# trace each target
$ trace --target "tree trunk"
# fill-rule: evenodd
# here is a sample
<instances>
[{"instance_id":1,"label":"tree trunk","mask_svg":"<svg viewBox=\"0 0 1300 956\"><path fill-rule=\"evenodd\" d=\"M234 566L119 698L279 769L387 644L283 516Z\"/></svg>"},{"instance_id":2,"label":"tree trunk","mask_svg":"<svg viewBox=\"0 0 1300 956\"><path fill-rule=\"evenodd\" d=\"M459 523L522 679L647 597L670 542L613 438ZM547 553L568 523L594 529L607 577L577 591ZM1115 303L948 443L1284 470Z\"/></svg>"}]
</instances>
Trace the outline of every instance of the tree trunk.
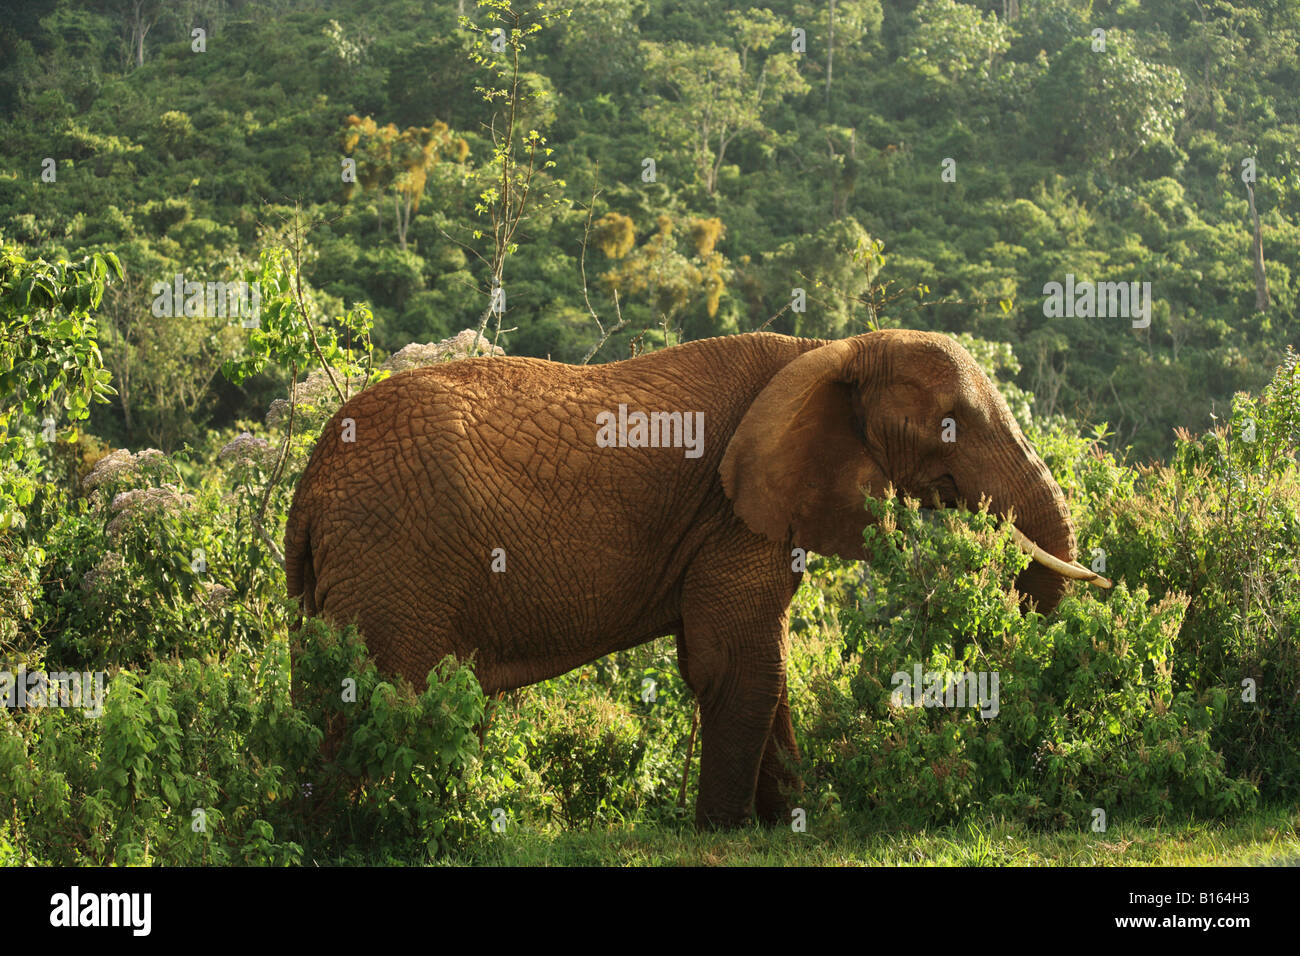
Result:
<instances>
[{"instance_id":1,"label":"tree trunk","mask_svg":"<svg viewBox=\"0 0 1300 956\"><path fill-rule=\"evenodd\" d=\"M1256 290L1256 311L1266 311L1271 304L1264 267L1261 227L1254 200L1252 186L1247 182L1249 208L1253 222L1253 241L1252 246L1254 274Z\"/></svg>"},{"instance_id":2,"label":"tree trunk","mask_svg":"<svg viewBox=\"0 0 1300 956\"><path fill-rule=\"evenodd\" d=\"M119 370L116 384L119 395L120 406L122 410L126 436L128 443L134 438L135 428L132 412L131 379L129 362Z\"/></svg>"},{"instance_id":3,"label":"tree trunk","mask_svg":"<svg viewBox=\"0 0 1300 956\"><path fill-rule=\"evenodd\" d=\"M829 21L826 81L826 103L829 118L831 100L833 57L835 0L829 0Z\"/></svg>"},{"instance_id":4,"label":"tree trunk","mask_svg":"<svg viewBox=\"0 0 1300 956\"><path fill-rule=\"evenodd\" d=\"M132 27L133 38L135 42L135 58L137 68L143 65L144 59L144 38L150 27L145 21L143 0L137 0L134 6L134 21Z\"/></svg>"},{"instance_id":5,"label":"tree trunk","mask_svg":"<svg viewBox=\"0 0 1300 956\"><path fill-rule=\"evenodd\" d=\"M128 48L128 63L133 58L137 68L144 64L144 42L148 33L157 22L160 16L159 7L148 0L134 0L130 7L127 21L129 29Z\"/></svg>"},{"instance_id":6,"label":"tree trunk","mask_svg":"<svg viewBox=\"0 0 1300 956\"><path fill-rule=\"evenodd\" d=\"M715 191L726 149L731 137L727 137L724 126L717 156L714 163L708 173L708 180L707 185L709 194L712 195Z\"/></svg>"},{"instance_id":7,"label":"tree trunk","mask_svg":"<svg viewBox=\"0 0 1300 956\"><path fill-rule=\"evenodd\" d=\"M836 173L834 161L836 157L833 140L829 130L826 135L830 161L830 178L831 203L830 216L832 222L837 218L837 191L838 177Z\"/></svg>"}]
</instances>

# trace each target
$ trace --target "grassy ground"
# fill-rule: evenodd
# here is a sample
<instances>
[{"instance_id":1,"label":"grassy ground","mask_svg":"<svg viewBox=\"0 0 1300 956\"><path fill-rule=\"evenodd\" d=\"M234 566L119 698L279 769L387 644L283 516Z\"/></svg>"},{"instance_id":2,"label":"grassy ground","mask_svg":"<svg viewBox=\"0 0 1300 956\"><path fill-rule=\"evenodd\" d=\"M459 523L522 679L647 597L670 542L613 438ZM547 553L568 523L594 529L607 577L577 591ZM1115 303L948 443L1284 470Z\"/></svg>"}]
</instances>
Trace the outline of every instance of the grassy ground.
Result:
<instances>
[{"instance_id":1,"label":"grassy ground","mask_svg":"<svg viewBox=\"0 0 1300 956\"><path fill-rule=\"evenodd\" d=\"M1018 826L992 820L972 821L948 828L910 833L855 833L848 829L824 835L752 828L734 833L702 834L687 825L554 834L518 832L504 835L475 859L447 862L513 866L648 866L653 865L738 866L1121 866L1300 865L1300 813L1293 808L1270 808L1229 823L1172 822L1156 827L1113 826L1104 834L1088 832L1033 833Z\"/></svg>"}]
</instances>

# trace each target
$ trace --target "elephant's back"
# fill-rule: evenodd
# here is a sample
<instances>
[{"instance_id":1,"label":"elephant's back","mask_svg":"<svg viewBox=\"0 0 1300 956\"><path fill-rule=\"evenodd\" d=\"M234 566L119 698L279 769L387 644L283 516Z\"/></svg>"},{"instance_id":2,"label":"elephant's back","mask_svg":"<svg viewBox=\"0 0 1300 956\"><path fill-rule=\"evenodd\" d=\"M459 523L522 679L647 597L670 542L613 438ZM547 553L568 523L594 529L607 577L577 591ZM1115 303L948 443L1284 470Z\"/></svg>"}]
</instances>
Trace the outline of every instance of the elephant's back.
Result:
<instances>
[{"instance_id":1,"label":"elephant's back","mask_svg":"<svg viewBox=\"0 0 1300 956\"><path fill-rule=\"evenodd\" d=\"M525 528L543 537L549 532L537 515L530 516L542 489L564 488L575 494L584 483L583 451L592 440L578 424L583 404L601 405L589 382L595 370L524 358L496 357L463 360L398 373L350 398L325 424L295 492L284 536L289 595L307 594L306 611L328 610L327 593L339 590L338 576L355 575L359 566L377 567L385 578L399 578L414 565L437 570L449 594L460 589L452 578L465 575L464 564L487 565L482 543Z\"/></svg>"},{"instance_id":2,"label":"elephant's back","mask_svg":"<svg viewBox=\"0 0 1300 956\"><path fill-rule=\"evenodd\" d=\"M313 473L328 463L350 462L359 470L392 459L403 452L432 445L452 447L483 427L506 438L524 413L581 401L588 370L534 359L508 357L471 358L400 372L362 391L341 406L324 427L303 478L321 477Z\"/></svg>"},{"instance_id":3,"label":"elephant's back","mask_svg":"<svg viewBox=\"0 0 1300 956\"><path fill-rule=\"evenodd\" d=\"M492 466L511 456L518 421L532 419L548 405L548 395L572 393L582 370L530 359L495 357L463 360L400 372L362 391L343 404L323 427L296 491L289 518L312 522L326 514L351 526L382 531L401 517L392 511L408 503L416 487L441 491L444 502L461 496L472 482L492 481Z\"/></svg>"},{"instance_id":4,"label":"elephant's back","mask_svg":"<svg viewBox=\"0 0 1300 956\"><path fill-rule=\"evenodd\" d=\"M516 542L527 538L532 553L546 553L575 544L564 537L583 527L600 544L623 552L670 530L665 523L716 483L716 471L726 436L734 425L734 393L751 390L716 341L692 344L605 365L576 366L522 357L476 357L398 373L349 399L325 426L299 486L294 505L313 523L326 517L347 525L350 535L427 533L444 548L476 547L505 528ZM609 422L637 412L676 414L682 423L676 436L684 441L686 420L699 421L698 447L631 447L621 439L610 448ZM726 376L726 388L707 373Z\"/></svg>"}]
</instances>

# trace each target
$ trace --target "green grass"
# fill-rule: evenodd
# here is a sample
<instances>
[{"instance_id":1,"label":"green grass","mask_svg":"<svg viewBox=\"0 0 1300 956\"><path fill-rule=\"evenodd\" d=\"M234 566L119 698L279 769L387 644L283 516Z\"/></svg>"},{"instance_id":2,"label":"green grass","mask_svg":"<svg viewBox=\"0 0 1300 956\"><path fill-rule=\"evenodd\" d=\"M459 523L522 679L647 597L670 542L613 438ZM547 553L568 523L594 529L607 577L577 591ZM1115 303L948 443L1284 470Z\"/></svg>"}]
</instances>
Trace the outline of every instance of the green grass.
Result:
<instances>
[{"instance_id":1,"label":"green grass","mask_svg":"<svg viewBox=\"0 0 1300 956\"><path fill-rule=\"evenodd\" d=\"M1113 826L1105 833L1079 832L1034 833L1020 826L995 820L973 820L951 827L907 833L857 832L844 825L822 835L813 824L805 834L752 827L731 833L698 833L688 824L552 834L525 831L503 834L472 856L444 861L452 865L546 866L1090 866L1300 865L1300 813L1292 808L1268 808L1231 822L1171 821L1158 827Z\"/></svg>"}]
</instances>

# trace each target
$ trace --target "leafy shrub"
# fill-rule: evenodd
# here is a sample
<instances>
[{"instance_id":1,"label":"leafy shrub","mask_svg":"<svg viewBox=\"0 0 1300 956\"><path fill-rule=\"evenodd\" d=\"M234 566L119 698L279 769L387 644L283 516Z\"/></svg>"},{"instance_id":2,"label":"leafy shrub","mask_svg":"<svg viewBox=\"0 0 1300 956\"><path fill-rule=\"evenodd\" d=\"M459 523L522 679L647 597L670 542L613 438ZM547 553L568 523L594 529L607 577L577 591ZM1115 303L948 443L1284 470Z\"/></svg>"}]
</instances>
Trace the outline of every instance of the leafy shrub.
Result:
<instances>
[{"instance_id":1,"label":"leafy shrub","mask_svg":"<svg viewBox=\"0 0 1300 956\"><path fill-rule=\"evenodd\" d=\"M163 861L182 864L282 864L302 861L302 845L286 835L285 812L296 796L297 782L276 757L292 739L305 751L313 732L290 708L283 646L269 647L259 660L236 654L225 664L193 658L155 663L145 672L120 671L111 677L99 719L64 709L0 710L0 774L12 784L5 797L18 828L11 838L24 859L40 863L143 864Z\"/></svg>"},{"instance_id":2,"label":"leafy shrub","mask_svg":"<svg viewBox=\"0 0 1300 956\"><path fill-rule=\"evenodd\" d=\"M1213 738L1234 772L1248 774L1268 797L1294 801L1300 794L1300 529L1300 469L1295 461L1300 439L1300 362L1292 351L1262 396L1236 395L1231 420L1199 437L1180 430L1171 463L1123 469L1103 455L1084 460L1082 475L1090 500L1080 533L1104 547L1111 572L1141 583L1157 598L1179 591L1191 596L1174 659L1176 681L1198 692L1216 690L1227 694L1229 707Z\"/></svg>"},{"instance_id":3,"label":"leafy shrub","mask_svg":"<svg viewBox=\"0 0 1300 956\"><path fill-rule=\"evenodd\" d=\"M479 746L476 728L485 717L485 700L471 669L447 658L429 674L425 690L418 693L405 680L382 681L354 627L338 631L318 620L309 620L298 634L301 648L295 660L295 706L310 726L324 728L325 750L299 755L307 761L310 817L328 828L322 836L329 840L397 842L415 836L436 853L486 830L484 807L462 806L462 779L476 762Z\"/></svg>"},{"instance_id":4,"label":"leafy shrub","mask_svg":"<svg viewBox=\"0 0 1300 956\"><path fill-rule=\"evenodd\" d=\"M555 822L565 826L590 828L602 823L681 821L691 816L678 802L694 701L676 669L673 640L665 639L610 655L557 678L511 692L494 709L484 753L494 784L510 783L508 789L498 789L494 798L509 809L513 819L541 828Z\"/></svg>"},{"instance_id":5,"label":"leafy shrub","mask_svg":"<svg viewBox=\"0 0 1300 956\"><path fill-rule=\"evenodd\" d=\"M80 667L141 664L155 658L183 654L202 656L237 647L256 652L287 619L278 601L283 579L256 535L249 513L255 504L251 487L229 492L222 467L210 467L196 485L186 485L177 462L149 449L133 456L123 451L107 456L87 478L87 498L77 497L56 485L42 488L40 530L45 543L42 593L25 625L27 646L45 646L52 660Z\"/></svg>"},{"instance_id":6,"label":"leafy shrub","mask_svg":"<svg viewBox=\"0 0 1300 956\"><path fill-rule=\"evenodd\" d=\"M64 417L73 422L86 418L93 403L106 401L114 392L108 384L112 374L103 367L97 341L98 329L91 312L99 307L111 271L120 280L123 271L115 254L94 254L77 263L26 259L12 243L0 241L0 532L26 524L24 508L32 503L38 483L39 450L53 442ZM65 439L73 433L66 426L61 430Z\"/></svg>"},{"instance_id":7,"label":"leafy shrub","mask_svg":"<svg viewBox=\"0 0 1300 956\"><path fill-rule=\"evenodd\" d=\"M824 669L808 683L815 697L804 705L805 767L823 803L838 802L847 813L870 814L875 822L921 825L951 821L967 810L984 808L1040 824L1083 826L1099 806L1112 819L1148 820L1173 811L1218 815L1253 804L1256 789L1248 782L1228 775L1210 734L1226 713L1226 694L1176 689L1173 679L1174 644L1188 599L1172 593L1151 607L1142 589L1130 593L1122 583L1103 601L1088 594L1066 596L1051 621L1020 609L1012 581L1028 561L988 512L923 513L914 501L867 501L876 522L866 532L870 565L831 565L831 580L843 595L838 620L847 667ZM954 679L963 674L985 674L992 707L959 706ZM924 678L916 699L897 693L919 669Z\"/></svg>"},{"instance_id":8,"label":"leafy shrub","mask_svg":"<svg viewBox=\"0 0 1300 956\"><path fill-rule=\"evenodd\" d=\"M638 803L637 769L647 747L640 724L626 708L606 699L595 697L572 702L564 701L560 706L551 708L530 752L530 759L556 794L559 815L568 827L592 827L601 817L621 818Z\"/></svg>"},{"instance_id":9,"label":"leafy shrub","mask_svg":"<svg viewBox=\"0 0 1300 956\"><path fill-rule=\"evenodd\" d=\"M145 671L120 670L112 676L98 720L67 709L0 709L0 778L6 781L4 814L17 824L0 834L0 854L40 863L286 864L359 852L405 858L441 853L486 831L486 813L462 797L463 779L476 780L478 744L473 729L483 716L483 697L470 671L446 662L430 674L427 689L418 695L407 684L380 681L354 628L338 631L318 620L305 624L293 682L297 703L291 700L288 646L272 642L256 657L240 650L225 657L156 661ZM355 696L344 692L344 678L355 681Z\"/></svg>"}]
</instances>

